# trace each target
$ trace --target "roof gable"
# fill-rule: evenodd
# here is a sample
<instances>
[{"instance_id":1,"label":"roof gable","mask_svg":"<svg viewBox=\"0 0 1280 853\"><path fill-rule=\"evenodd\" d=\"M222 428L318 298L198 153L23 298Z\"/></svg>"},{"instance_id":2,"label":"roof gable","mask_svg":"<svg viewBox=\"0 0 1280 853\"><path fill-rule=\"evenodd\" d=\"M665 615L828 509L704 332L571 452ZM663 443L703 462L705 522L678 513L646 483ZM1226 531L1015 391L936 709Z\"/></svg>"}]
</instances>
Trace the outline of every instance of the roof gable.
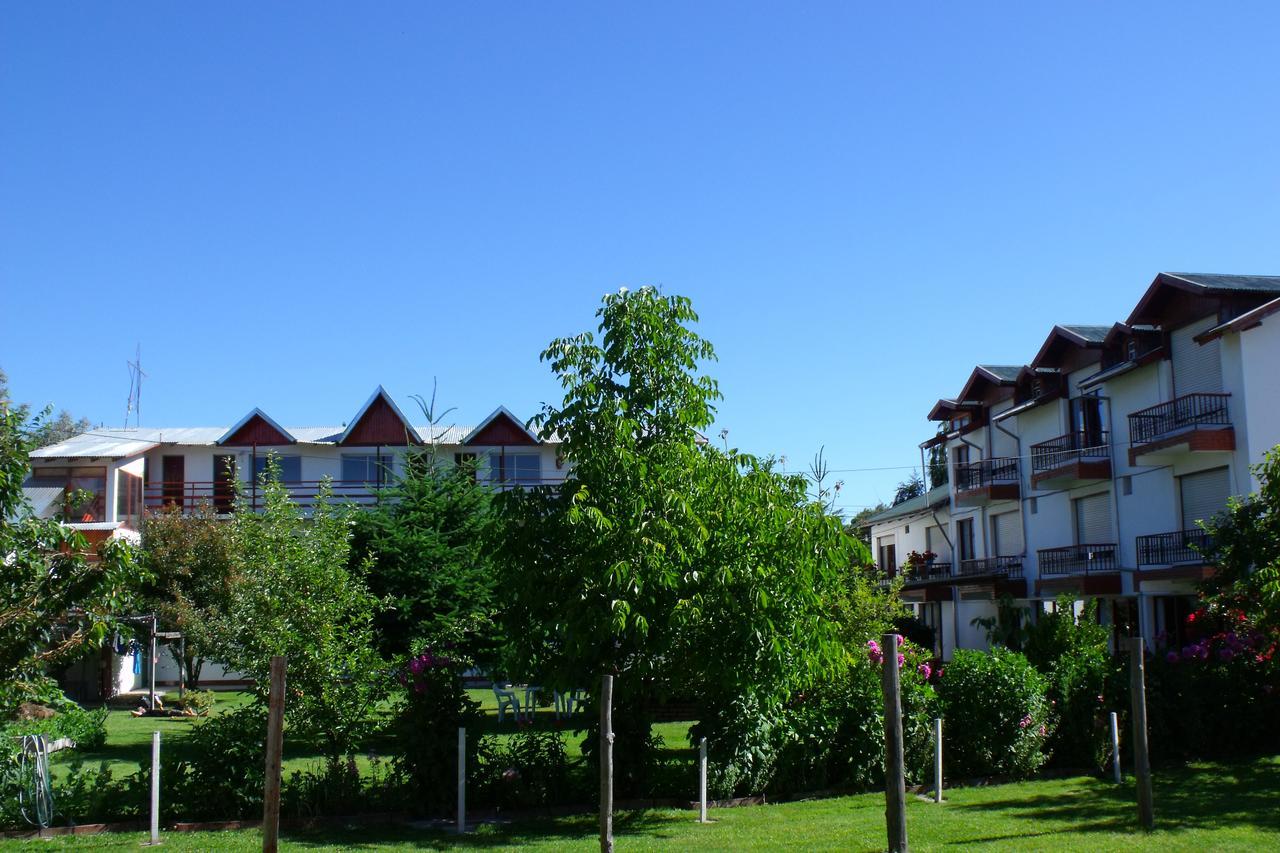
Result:
<instances>
[{"instance_id":1,"label":"roof gable","mask_svg":"<svg viewBox=\"0 0 1280 853\"><path fill-rule=\"evenodd\" d=\"M234 446L270 446L294 444L296 440L291 434L258 408L254 408L216 441L217 445Z\"/></svg>"},{"instance_id":2,"label":"roof gable","mask_svg":"<svg viewBox=\"0 0 1280 853\"><path fill-rule=\"evenodd\" d=\"M351 446L367 446L421 444L422 440L416 429L411 425L383 387L379 385L371 396L357 412L339 438L337 444Z\"/></svg>"},{"instance_id":3,"label":"roof gable","mask_svg":"<svg viewBox=\"0 0 1280 853\"><path fill-rule=\"evenodd\" d=\"M463 445L502 446L537 445L541 443L537 436L526 428L505 406L500 406L463 439Z\"/></svg>"},{"instance_id":4,"label":"roof gable","mask_svg":"<svg viewBox=\"0 0 1280 853\"><path fill-rule=\"evenodd\" d=\"M1034 368L1062 366L1066 353L1072 350L1099 350L1112 326L1086 325L1055 325L1029 366Z\"/></svg>"},{"instance_id":5,"label":"roof gable","mask_svg":"<svg viewBox=\"0 0 1280 853\"><path fill-rule=\"evenodd\" d=\"M1217 308L1218 301L1225 300L1232 305L1239 304L1238 310L1247 310L1272 295L1280 295L1280 276L1273 276L1162 272L1157 275L1132 312L1126 322L1132 325L1142 323L1165 326L1170 325L1166 320L1184 321L1206 315ZM1172 310L1173 318L1164 316Z\"/></svg>"}]
</instances>

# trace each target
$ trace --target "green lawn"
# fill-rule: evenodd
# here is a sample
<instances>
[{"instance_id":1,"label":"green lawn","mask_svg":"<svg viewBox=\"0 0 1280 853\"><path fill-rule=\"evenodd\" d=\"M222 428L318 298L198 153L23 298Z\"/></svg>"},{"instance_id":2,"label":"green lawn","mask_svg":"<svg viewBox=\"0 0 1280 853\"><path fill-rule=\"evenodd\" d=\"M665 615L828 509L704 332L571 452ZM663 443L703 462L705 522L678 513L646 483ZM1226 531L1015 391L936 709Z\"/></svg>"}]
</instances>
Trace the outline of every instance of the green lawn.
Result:
<instances>
[{"instance_id":1,"label":"green lawn","mask_svg":"<svg viewBox=\"0 0 1280 853\"><path fill-rule=\"evenodd\" d=\"M942 806L909 797L908 830L914 850L981 847L999 850L1280 850L1280 758L1229 765L1202 764L1158 773L1155 788L1157 831L1147 836L1137 830L1131 780L1119 787L1094 777L953 790ZM692 812L656 811L622 814L615 819L618 850L679 849L736 850L750 849L881 850L885 845L883 795L869 794L854 797L712 811L713 824L697 825ZM484 826L462 838L438 831L382 825L286 835L282 848L297 850L323 850L482 847L495 849L596 850L594 817L587 816ZM165 834L165 847L178 850L260 850L260 835L248 831L235 833ZM35 842L0 842L4 850L39 844L41 848L136 849L142 836L129 833Z\"/></svg>"}]
</instances>

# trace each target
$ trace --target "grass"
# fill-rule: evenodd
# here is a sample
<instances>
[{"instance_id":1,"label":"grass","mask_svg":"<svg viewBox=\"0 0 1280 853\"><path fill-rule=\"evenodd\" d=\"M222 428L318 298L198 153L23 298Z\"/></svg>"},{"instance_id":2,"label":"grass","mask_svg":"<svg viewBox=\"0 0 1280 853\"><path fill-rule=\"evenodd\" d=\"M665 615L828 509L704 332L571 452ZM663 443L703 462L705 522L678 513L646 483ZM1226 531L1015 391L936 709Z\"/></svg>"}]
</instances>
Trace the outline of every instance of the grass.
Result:
<instances>
[{"instance_id":1,"label":"grass","mask_svg":"<svg viewBox=\"0 0 1280 853\"><path fill-rule=\"evenodd\" d=\"M908 830L912 847L918 850L982 847L995 850L1249 850L1280 849L1280 810L1274 806L1280 791L1280 757L1235 764L1201 764L1157 773L1155 785L1156 831L1148 835L1138 831L1131 779L1123 787L1089 777L953 790L941 806L909 796ZM885 843L883 794L868 794L844 798L712 811L713 824L696 825L691 812L663 810L619 814L614 822L618 850L685 849L728 850L760 849L883 850ZM379 824L286 835L282 847L295 850L476 849L596 850L594 817L581 816L498 825L486 824L463 838L438 830ZM256 831L220 833L166 833L164 847L176 850L257 850L262 843ZM125 833L36 842L0 842L0 849L15 849L38 842L42 849L112 850L136 849L143 836Z\"/></svg>"}]
</instances>

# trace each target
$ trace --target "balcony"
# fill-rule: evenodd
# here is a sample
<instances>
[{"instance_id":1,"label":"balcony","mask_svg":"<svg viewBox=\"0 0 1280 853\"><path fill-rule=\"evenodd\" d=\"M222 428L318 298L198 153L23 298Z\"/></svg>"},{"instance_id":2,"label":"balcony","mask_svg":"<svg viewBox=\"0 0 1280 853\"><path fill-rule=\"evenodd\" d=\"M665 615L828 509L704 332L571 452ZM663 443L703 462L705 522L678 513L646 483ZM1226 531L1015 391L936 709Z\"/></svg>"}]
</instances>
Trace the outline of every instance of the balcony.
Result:
<instances>
[{"instance_id":1,"label":"balcony","mask_svg":"<svg viewBox=\"0 0 1280 853\"><path fill-rule=\"evenodd\" d=\"M957 464L954 471L956 494L956 505L961 506L979 506L1002 500L1017 500L1020 496L1020 481L1018 461L1017 457L998 457L975 462Z\"/></svg>"},{"instance_id":2,"label":"balcony","mask_svg":"<svg viewBox=\"0 0 1280 853\"><path fill-rule=\"evenodd\" d=\"M951 575L951 564L949 560L938 559L927 563L913 564L909 563L904 565L900 572L905 588L949 579Z\"/></svg>"},{"instance_id":3,"label":"balcony","mask_svg":"<svg viewBox=\"0 0 1280 853\"><path fill-rule=\"evenodd\" d=\"M1178 397L1170 401L1128 415L1130 439L1129 460L1132 465L1158 464L1169 461L1171 456L1191 452L1216 452L1235 450L1234 431L1230 420L1228 403L1230 395L1225 393L1195 393Z\"/></svg>"},{"instance_id":4,"label":"balcony","mask_svg":"<svg viewBox=\"0 0 1280 853\"><path fill-rule=\"evenodd\" d=\"M964 560L959 563L958 576L962 578L982 577L989 576L1015 578L1021 578L1023 570L1023 558L1019 556L1002 556Z\"/></svg>"},{"instance_id":5,"label":"balcony","mask_svg":"<svg viewBox=\"0 0 1280 853\"><path fill-rule=\"evenodd\" d=\"M1113 573L1119 571L1118 558L1118 546L1112 542L1104 544L1085 544L1038 550L1039 573L1041 576Z\"/></svg>"},{"instance_id":6,"label":"balcony","mask_svg":"<svg viewBox=\"0 0 1280 853\"><path fill-rule=\"evenodd\" d=\"M1213 538L1207 531L1198 528L1137 537L1137 560L1138 566L1170 567L1178 565L1203 565L1206 561L1204 555L1213 549Z\"/></svg>"},{"instance_id":7,"label":"balcony","mask_svg":"<svg viewBox=\"0 0 1280 853\"><path fill-rule=\"evenodd\" d=\"M1067 488L1091 482L1111 479L1110 436L1105 429L1073 432L1030 447L1032 467L1032 486L1039 488Z\"/></svg>"}]
</instances>

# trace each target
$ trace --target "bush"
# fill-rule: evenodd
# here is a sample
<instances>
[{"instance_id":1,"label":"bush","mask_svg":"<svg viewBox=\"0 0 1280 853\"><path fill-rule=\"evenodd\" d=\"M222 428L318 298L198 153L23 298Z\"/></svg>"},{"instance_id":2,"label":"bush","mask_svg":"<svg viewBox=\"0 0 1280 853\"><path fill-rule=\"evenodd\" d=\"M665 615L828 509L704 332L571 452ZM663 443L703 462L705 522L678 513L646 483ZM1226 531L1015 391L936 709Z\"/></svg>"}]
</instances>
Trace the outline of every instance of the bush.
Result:
<instances>
[{"instance_id":1,"label":"bush","mask_svg":"<svg viewBox=\"0 0 1280 853\"><path fill-rule=\"evenodd\" d=\"M504 742L488 735L479 741L470 784L475 791L478 803L508 808L523 808L589 801L592 791L584 773L574 771L569 761L562 736L559 732L527 730L516 734Z\"/></svg>"},{"instance_id":2,"label":"bush","mask_svg":"<svg viewBox=\"0 0 1280 853\"><path fill-rule=\"evenodd\" d=\"M953 660L946 666L937 688L941 703L949 775L956 777L995 775L1027 777L1042 765L1047 757L1044 748L1050 734L1050 706L1046 694L1048 687L1046 680L1021 654L997 646L988 653L957 649Z\"/></svg>"},{"instance_id":3,"label":"bush","mask_svg":"<svg viewBox=\"0 0 1280 853\"><path fill-rule=\"evenodd\" d=\"M446 814L456 803L456 732L461 725L473 729L470 724L477 719L478 704L468 698L462 683L461 672L464 664L428 649L410 658L401 668L397 678L406 691L397 706L395 729L395 765L398 775L414 789L414 806L432 814Z\"/></svg>"},{"instance_id":4,"label":"bush","mask_svg":"<svg viewBox=\"0 0 1280 853\"><path fill-rule=\"evenodd\" d=\"M315 769L293 771L283 781L281 796L281 813L290 817L307 817L345 815L391 810L406 801L409 791L396 784L385 764L377 755L370 755L370 774L362 775L354 756L348 756L345 761L326 761Z\"/></svg>"},{"instance_id":5,"label":"bush","mask_svg":"<svg viewBox=\"0 0 1280 853\"><path fill-rule=\"evenodd\" d=\"M255 705L227 712L195 724L188 739L181 748L162 751L162 778L165 782L166 796L162 801L167 815L184 819L230 819L254 817L261 814L265 772L264 747L267 726L265 710Z\"/></svg>"}]
</instances>

